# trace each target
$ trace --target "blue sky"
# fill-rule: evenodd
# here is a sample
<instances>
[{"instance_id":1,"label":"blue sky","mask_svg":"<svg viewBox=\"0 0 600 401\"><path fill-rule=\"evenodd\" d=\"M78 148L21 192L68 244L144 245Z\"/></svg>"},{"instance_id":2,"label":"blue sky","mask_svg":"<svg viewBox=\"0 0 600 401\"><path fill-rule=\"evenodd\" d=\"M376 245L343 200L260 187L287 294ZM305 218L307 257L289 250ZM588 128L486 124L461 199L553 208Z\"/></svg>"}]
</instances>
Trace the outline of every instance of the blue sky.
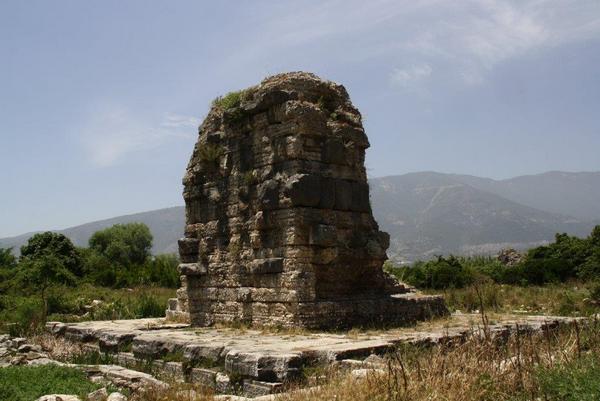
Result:
<instances>
[{"instance_id":1,"label":"blue sky","mask_svg":"<svg viewBox=\"0 0 600 401\"><path fill-rule=\"evenodd\" d=\"M265 76L284 71L307 70L345 85L364 118L371 146L366 157L370 177L429 170L502 178L551 170L600 171L600 0L449 1L445 0L243 1L1 1L0 6L0 178L3 184L0 196L0 237L41 229L57 229L102 218L181 204L181 180L197 134L196 129L214 96L258 83Z\"/></svg>"}]
</instances>

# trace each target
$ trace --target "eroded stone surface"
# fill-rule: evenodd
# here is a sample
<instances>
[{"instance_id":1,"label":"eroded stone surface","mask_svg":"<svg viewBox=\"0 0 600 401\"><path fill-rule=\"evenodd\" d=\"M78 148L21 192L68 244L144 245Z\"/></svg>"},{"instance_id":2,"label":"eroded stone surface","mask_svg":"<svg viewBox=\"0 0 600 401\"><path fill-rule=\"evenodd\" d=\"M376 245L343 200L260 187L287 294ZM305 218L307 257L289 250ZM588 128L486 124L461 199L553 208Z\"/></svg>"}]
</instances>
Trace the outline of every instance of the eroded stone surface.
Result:
<instances>
[{"instance_id":1,"label":"eroded stone surface","mask_svg":"<svg viewBox=\"0 0 600 401\"><path fill-rule=\"evenodd\" d=\"M249 325L321 328L344 327L360 324L397 324L421 320L447 312L442 299L434 296L420 296L411 289L396 282L381 270L389 243L389 234L380 231L372 215L364 159L369 144L359 111L353 106L344 87L308 73L298 72L272 76L253 87L215 102L199 130L199 136L183 180L186 209L185 237L178 243L181 261L182 287L177 293L178 302L170 301L167 316L173 319L189 319L194 326L209 326L217 323L238 321Z\"/></svg>"},{"instance_id":2,"label":"eroded stone surface","mask_svg":"<svg viewBox=\"0 0 600 401\"><path fill-rule=\"evenodd\" d=\"M242 386L246 386L249 393L257 395L261 392L280 390L279 383L297 379L304 368L320 364L335 364L344 369L378 369L385 365L380 356L394 350L401 342L422 345L463 341L469 335L488 335L501 340L518 327L520 331L555 327L562 323L568 323L578 319L561 317L494 315L495 325L490 325L484 333L480 326L480 315L455 314L450 318L422 324L409 328L370 331L350 335L332 333L280 334L256 330L245 330L185 327L168 325L164 319L152 319L73 323L48 323L49 330L74 334L73 338L86 337L75 334L80 331L95 336L86 346L99 348L98 342L107 336L118 337L125 332L132 336L132 344L143 352L136 357L135 353L119 352L116 357L117 363L134 369L141 362L148 359L159 359L175 353L182 358L181 362L154 361L153 366L165 374L191 382L203 384L219 393L232 393L236 384L230 378L243 379ZM156 384L156 378L145 374L117 367L104 367L99 373L112 380L134 383L134 387L147 383ZM88 374L95 375L94 366ZM261 385L263 381L274 385Z\"/></svg>"}]
</instances>

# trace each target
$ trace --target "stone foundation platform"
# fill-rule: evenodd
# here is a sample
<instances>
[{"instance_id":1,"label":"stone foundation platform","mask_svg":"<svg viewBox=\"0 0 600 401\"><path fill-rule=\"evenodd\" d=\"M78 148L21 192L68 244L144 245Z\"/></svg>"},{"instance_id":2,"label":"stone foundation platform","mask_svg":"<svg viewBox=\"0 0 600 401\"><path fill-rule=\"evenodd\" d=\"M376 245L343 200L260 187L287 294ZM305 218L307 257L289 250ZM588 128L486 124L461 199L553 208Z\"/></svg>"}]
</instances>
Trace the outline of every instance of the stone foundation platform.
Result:
<instances>
[{"instance_id":1,"label":"stone foundation platform","mask_svg":"<svg viewBox=\"0 0 600 401\"><path fill-rule=\"evenodd\" d=\"M197 328L184 324L170 324L164 319L148 319L70 323L49 322L46 327L50 332L73 341L85 343L88 349L114 354L114 363L135 370L150 370L161 378L168 377L175 380L202 384L222 394L241 394L247 397L258 397L285 391L289 383L305 383L307 368L335 364L341 367L360 365L362 360L372 355L384 355L403 343L421 344L460 341L469 335L482 335L480 315L456 314L448 318L419 324L414 327L346 333L300 332L281 332L227 328ZM495 324L488 326L488 334L502 339L515 330L539 330L573 322L576 318L533 316L500 315L492 317Z\"/></svg>"},{"instance_id":2,"label":"stone foundation platform","mask_svg":"<svg viewBox=\"0 0 600 401\"><path fill-rule=\"evenodd\" d=\"M260 303L246 304L242 302L229 302L227 308L219 312L211 310L195 312L191 325L208 326L220 322L234 323L239 321L239 317L244 315L244 309L251 308L253 317L251 321L254 325L275 326L280 318L280 327L286 327L291 319L299 327L307 327L323 329L339 329L355 327L390 327L401 326L446 315L448 312L442 297L433 295L425 295L414 292L403 293L374 298L308 302L296 304L270 303ZM178 309L177 299L171 299L166 314L167 320L173 322L189 322L189 314Z\"/></svg>"}]
</instances>

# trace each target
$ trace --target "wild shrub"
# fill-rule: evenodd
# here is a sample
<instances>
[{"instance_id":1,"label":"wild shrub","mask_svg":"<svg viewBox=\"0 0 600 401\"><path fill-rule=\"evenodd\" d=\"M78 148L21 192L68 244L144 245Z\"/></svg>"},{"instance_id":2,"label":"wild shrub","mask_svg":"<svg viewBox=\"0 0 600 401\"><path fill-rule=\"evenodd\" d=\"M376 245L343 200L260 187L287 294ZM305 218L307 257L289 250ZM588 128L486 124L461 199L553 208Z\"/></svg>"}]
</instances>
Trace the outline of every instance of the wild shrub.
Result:
<instances>
[{"instance_id":1,"label":"wild shrub","mask_svg":"<svg viewBox=\"0 0 600 401\"><path fill-rule=\"evenodd\" d=\"M180 275L178 271L179 260L177 256L173 254L165 254L161 255L158 255L147 262L144 267L146 271L147 283L169 288L178 288L179 286Z\"/></svg>"},{"instance_id":2,"label":"wild shrub","mask_svg":"<svg viewBox=\"0 0 600 401\"><path fill-rule=\"evenodd\" d=\"M591 284L589 291L590 291L590 299L595 302L600 303L600 281L597 281Z\"/></svg>"},{"instance_id":3,"label":"wild shrub","mask_svg":"<svg viewBox=\"0 0 600 401\"><path fill-rule=\"evenodd\" d=\"M386 270L401 280L421 288L443 289L454 288L461 288L473 283L476 277L485 276L497 283L517 285L543 285L549 283L563 283L575 278L586 280L595 280L600 278L600 226L596 226L588 238L583 239L565 234L557 234L553 243L531 249L523 260L515 266L508 266L489 256L457 257L451 255L447 257L439 256L435 259L426 262L420 261L416 262L411 266L394 267L389 261L386 265Z\"/></svg>"},{"instance_id":4,"label":"wild shrub","mask_svg":"<svg viewBox=\"0 0 600 401\"><path fill-rule=\"evenodd\" d=\"M135 314L136 318L162 317L165 314L166 304L161 304L153 297L147 294L142 294L138 300L137 304L135 308Z\"/></svg>"},{"instance_id":5,"label":"wild shrub","mask_svg":"<svg viewBox=\"0 0 600 401\"><path fill-rule=\"evenodd\" d=\"M224 148L216 144L206 143L201 146L198 151L198 157L201 162L206 165L213 166L217 164L218 160L222 157L224 153Z\"/></svg>"},{"instance_id":6,"label":"wild shrub","mask_svg":"<svg viewBox=\"0 0 600 401\"><path fill-rule=\"evenodd\" d=\"M28 299L21 299L12 307L6 311L2 320L5 322L6 328L5 330L12 336L17 337L26 337L38 333L44 329L44 318L42 308L38 299Z\"/></svg>"},{"instance_id":7,"label":"wild shrub","mask_svg":"<svg viewBox=\"0 0 600 401\"><path fill-rule=\"evenodd\" d=\"M222 110L226 110L239 107L242 101L249 100L254 96L256 89L255 87L245 89L236 91L229 92L225 95L216 97L212 102L211 106L218 108Z\"/></svg>"},{"instance_id":8,"label":"wild shrub","mask_svg":"<svg viewBox=\"0 0 600 401\"><path fill-rule=\"evenodd\" d=\"M234 91L230 92L223 96L219 96L212 101L212 106L219 108L223 110L226 110L234 108L239 107L242 100L243 91Z\"/></svg>"},{"instance_id":9,"label":"wild shrub","mask_svg":"<svg viewBox=\"0 0 600 401\"><path fill-rule=\"evenodd\" d=\"M417 262L411 267L402 267L398 269L393 269L391 272L401 279L420 288L442 289L451 287L456 288L461 288L473 282L475 278L473 271L464 267L461 263L459 259L452 255L447 257L438 256L436 260L425 262Z\"/></svg>"}]
</instances>

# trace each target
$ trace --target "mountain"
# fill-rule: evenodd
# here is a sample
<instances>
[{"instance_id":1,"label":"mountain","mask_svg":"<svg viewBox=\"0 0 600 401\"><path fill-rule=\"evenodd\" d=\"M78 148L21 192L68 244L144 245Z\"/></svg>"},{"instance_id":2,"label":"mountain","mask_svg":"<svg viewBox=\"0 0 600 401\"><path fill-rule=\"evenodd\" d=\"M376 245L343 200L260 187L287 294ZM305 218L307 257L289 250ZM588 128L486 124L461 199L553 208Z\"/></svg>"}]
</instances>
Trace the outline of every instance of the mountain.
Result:
<instances>
[{"instance_id":1,"label":"mountain","mask_svg":"<svg viewBox=\"0 0 600 401\"><path fill-rule=\"evenodd\" d=\"M391 244L387 255L399 262L408 262L447 253L464 254L494 253L506 246L524 249L553 240L555 232L564 232L580 236L587 236L595 224L600 224L600 173L575 173L553 172L504 180L495 180L473 176L423 172L370 179L372 209L382 230L391 234ZM172 207L84 224L58 231L72 239L76 245L85 246L89 238L94 232L118 223L142 222L148 225L154 237L153 254L177 252L176 240L182 236L185 220L183 207ZM16 237L0 239L0 247L12 247L17 251L33 233L29 233Z\"/></svg>"},{"instance_id":2,"label":"mountain","mask_svg":"<svg viewBox=\"0 0 600 401\"><path fill-rule=\"evenodd\" d=\"M554 171L536 175L528 175L502 180L495 180L465 175L450 175L459 181L485 191L490 192L521 204L550 212L572 216L582 219L600 219L600 172L569 172Z\"/></svg>"},{"instance_id":3,"label":"mountain","mask_svg":"<svg viewBox=\"0 0 600 401\"><path fill-rule=\"evenodd\" d=\"M85 224L65 229L55 231L65 235L71 239L76 246L87 246L89 239L93 233L116 224L120 224L132 222L143 222L148 226L153 236L153 247L152 252L155 254L177 252L177 239L182 237L185 223L185 210L183 206L180 206L121 216ZM14 237L0 239L0 247L4 248L11 247L17 255L19 250L35 232L33 232Z\"/></svg>"},{"instance_id":4,"label":"mountain","mask_svg":"<svg viewBox=\"0 0 600 401\"><path fill-rule=\"evenodd\" d=\"M393 259L406 262L441 254L470 254L493 253L504 247L529 248L551 240L557 231L583 236L588 235L594 225L592 221L579 219L538 209L518 203L466 183L462 176L427 172L373 179L370 180L372 209L381 229L390 233L391 243L388 255Z\"/></svg>"}]
</instances>

